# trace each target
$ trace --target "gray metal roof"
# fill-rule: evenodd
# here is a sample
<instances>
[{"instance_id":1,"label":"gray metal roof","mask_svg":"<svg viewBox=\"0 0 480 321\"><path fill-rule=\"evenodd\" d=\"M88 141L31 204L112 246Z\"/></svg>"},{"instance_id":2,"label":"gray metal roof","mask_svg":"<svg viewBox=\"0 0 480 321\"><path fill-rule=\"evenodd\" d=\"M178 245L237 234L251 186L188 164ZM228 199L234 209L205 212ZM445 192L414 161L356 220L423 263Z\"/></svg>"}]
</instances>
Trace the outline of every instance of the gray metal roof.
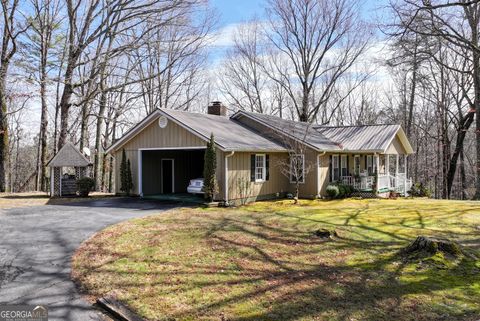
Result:
<instances>
[{"instance_id":1,"label":"gray metal roof","mask_svg":"<svg viewBox=\"0 0 480 321\"><path fill-rule=\"evenodd\" d=\"M89 165L90 163L88 159L71 143L67 142L55 155L49 162L46 166L53 167L84 167Z\"/></svg>"},{"instance_id":2,"label":"gray metal roof","mask_svg":"<svg viewBox=\"0 0 480 321\"><path fill-rule=\"evenodd\" d=\"M250 112L240 111L231 118L236 118L243 114L248 116L249 118L259 122L279 132L287 135L300 141L305 143L318 150L337 151L341 151L341 148L338 144L327 137L322 133L316 130L312 124L288 120L275 116Z\"/></svg>"},{"instance_id":3,"label":"gray metal roof","mask_svg":"<svg viewBox=\"0 0 480 321\"><path fill-rule=\"evenodd\" d=\"M400 129L400 125L366 125L362 126L315 126L315 130L329 139L342 145L344 151L383 151L386 149Z\"/></svg>"},{"instance_id":4,"label":"gray metal roof","mask_svg":"<svg viewBox=\"0 0 480 321\"><path fill-rule=\"evenodd\" d=\"M189 112L167 109L159 109L160 112L178 122L205 139L209 139L212 132L215 138L215 142L226 151L285 151L286 149L279 144L261 135L239 123L229 118L221 116Z\"/></svg>"}]
</instances>

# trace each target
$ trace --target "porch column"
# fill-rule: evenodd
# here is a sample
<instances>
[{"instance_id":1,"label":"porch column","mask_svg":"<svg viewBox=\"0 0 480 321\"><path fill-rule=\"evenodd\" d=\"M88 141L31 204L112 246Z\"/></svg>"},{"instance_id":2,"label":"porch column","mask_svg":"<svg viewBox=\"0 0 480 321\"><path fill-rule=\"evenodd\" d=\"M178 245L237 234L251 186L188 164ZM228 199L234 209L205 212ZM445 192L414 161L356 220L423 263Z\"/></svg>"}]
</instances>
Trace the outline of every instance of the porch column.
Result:
<instances>
[{"instance_id":1,"label":"porch column","mask_svg":"<svg viewBox=\"0 0 480 321\"><path fill-rule=\"evenodd\" d=\"M407 159L408 155L406 153L404 156L404 173L405 171L404 180L404 197L407 197Z\"/></svg>"},{"instance_id":2,"label":"porch column","mask_svg":"<svg viewBox=\"0 0 480 321\"><path fill-rule=\"evenodd\" d=\"M380 162L380 156L381 155L377 154L375 156L376 169L375 173L376 177L376 187L377 193L379 190L379 180Z\"/></svg>"},{"instance_id":3,"label":"porch column","mask_svg":"<svg viewBox=\"0 0 480 321\"><path fill-rule=\"evenodd\" d=\"M394 183L395 185L394 187L396 190L399 184L398 180L399 174L399 154L396 154L396 163L395 176Z\"/></svg>"},{"instance_id":4,"label":"porch column","mask_svg":"<svg viewBox=\"0 0 480 321\"><path fill-rule=\"evenodd\" d=\"M391 185L390 183L390 179L389 174L390 176L389 166L390 168L389 162L390 156L389 154L385 154L385 171L387 178L387 186L390 190Z\"/></svg>"}]
</instances>

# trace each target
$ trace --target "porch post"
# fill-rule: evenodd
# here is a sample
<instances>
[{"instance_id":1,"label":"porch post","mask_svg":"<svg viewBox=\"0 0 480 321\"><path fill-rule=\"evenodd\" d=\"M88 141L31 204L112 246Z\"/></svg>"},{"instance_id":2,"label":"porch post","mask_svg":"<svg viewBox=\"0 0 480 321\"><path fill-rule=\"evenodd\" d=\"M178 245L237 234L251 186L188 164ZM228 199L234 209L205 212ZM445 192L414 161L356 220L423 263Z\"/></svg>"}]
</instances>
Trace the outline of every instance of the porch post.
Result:
<instances>
[{"instance_id":1,"label":"porch post","mask_svg":"<svg viewBox=\"0 0 480 321\"><path fill-rule=\"evenodd\" d=\"M396 164L395 177L394 181L395 185L394 188L397 189L399 184L398 180L399 174L399 154L396 154Z\"/></svg>"},{"instance_id":2,"label":"porch post","mask_svg":"<svg viewBox=\"0 0 480 321\"><path fill-rule=\"evenodd\" d=\"M385 154L385 171L387 178L387 183L388 188L389 190L391 186L390 179L390 166L389 161L390 159L389 154Z\"/></svg>"},{"instance_id":3,"label":"porch post","mask_svg":"<svg viewBox=\"0 0 480 321\"><path fill-rule=\"evenodd\" d=\"M376 169L376 186L377 194L379 191L379 179L380 163L379 158L380 160L380 155L378 154L375 155Z\"/></svg>"},{"instance_id":4,"label":"porch post","mask_svg":"<svg viewBox=\"0 0 480 321\"><path fill-rule=\"evenodd\" d=\"M407 159L408 155L406 153L404 156L404 173L405 171L404 180L404 197L407 197L407 184L406 186L407 182Z\"/></svg>"}]
</instances>

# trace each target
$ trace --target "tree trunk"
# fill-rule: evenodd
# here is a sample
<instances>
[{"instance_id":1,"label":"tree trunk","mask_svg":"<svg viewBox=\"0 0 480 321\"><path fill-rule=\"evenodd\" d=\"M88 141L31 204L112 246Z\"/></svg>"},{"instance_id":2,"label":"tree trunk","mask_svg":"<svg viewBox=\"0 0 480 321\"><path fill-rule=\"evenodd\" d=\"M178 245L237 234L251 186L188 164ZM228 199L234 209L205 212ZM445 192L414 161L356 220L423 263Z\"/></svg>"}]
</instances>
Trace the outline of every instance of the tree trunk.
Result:
<instances>
[{"instance_id":1,"label":"tree trunk","mask_svg":"<svg viewBox=\"0 0 480 321\"><path fill-rule=\"evenodd\" d=\"M46 189L45 183L46 177L47 148L47 139L48 117L48 109L46 97L46 82L47 78L46 73L46 56L44 62L42 59L41 72L40 85L41 107L41 114L40 137L40 166L38 175L40 176L39 183L40 181L40 190L45 191Z\"/></svg>"},{"instance_id":2,"label":"tree trunk","mask_svg":"<svg viewBox=\"0 0 480 321\"><path fill-rule=\"evenodd\" d=\"M68 121L71 104L71 99L73 92L73 87L72 83L73 73L74 67L76 63L76 56L72 54L69 54L68 62L66 68L64 82L64 86L59 108L60 110L60 132L58 140L58 150L60 150L67 141Z\"/></svg>"},{"instance_id":3,"label":"tree trunk","mask_svg":"<svg viewBox=\"0 0 480 321\"><path fill-rule=\"evenodd\" d=\"M5 165L7 161L8 157L8 133L7 110L6 83L7 68L8 62L1 62L0 71L0 192L6 192L6 186Z\"/></svg>"}]
</instances>

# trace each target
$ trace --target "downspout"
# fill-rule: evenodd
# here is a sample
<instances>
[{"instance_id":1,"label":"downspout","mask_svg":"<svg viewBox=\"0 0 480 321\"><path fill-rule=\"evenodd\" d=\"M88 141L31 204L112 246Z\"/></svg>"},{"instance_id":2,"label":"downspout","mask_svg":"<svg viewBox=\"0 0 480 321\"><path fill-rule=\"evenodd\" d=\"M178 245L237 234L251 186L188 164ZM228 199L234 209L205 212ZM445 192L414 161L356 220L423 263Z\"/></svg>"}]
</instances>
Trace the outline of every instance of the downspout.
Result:
<instances>
[{"instance_id":1,"label":"downspout","mask_svg":"<svg viewBox=\"0 0 480 321\"><path fill-rule=\"evenodd\" d=\"M316 184L317 198L320 198L319 184L320 176L320 169L319 171L320 163L320 157L325 155L326 153L326 151L323 152L318 154L317 155L317 166L316 170L317 174Z\"/></svg>"},{"instance_id":2,"label":"downspout","mask_svg":"<svg viewBox=\"0 0 480 321\"><path fill-rule=\"evenodd\" d=\"M225 157L225 176L224 174L225 180L225 189L224 187L225 193L225 198L224 196L225 202L225 206L227 206L229 205L228 196L229 191L228 184L228 158L229 158L233 156L235 152L231 150L230 154L226 154Z\"/></svg>"}]
</instances>

